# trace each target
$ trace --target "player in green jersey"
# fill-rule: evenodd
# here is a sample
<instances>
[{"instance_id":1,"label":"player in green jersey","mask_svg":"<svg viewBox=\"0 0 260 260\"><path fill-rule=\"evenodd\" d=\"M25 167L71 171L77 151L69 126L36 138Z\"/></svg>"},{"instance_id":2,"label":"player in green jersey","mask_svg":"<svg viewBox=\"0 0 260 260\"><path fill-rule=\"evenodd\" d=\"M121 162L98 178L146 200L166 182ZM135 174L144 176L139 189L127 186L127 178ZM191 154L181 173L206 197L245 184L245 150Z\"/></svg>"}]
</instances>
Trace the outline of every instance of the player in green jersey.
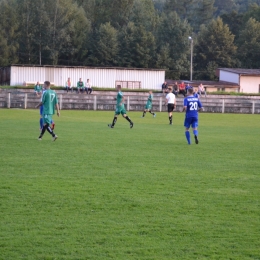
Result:
<instances>
[{"instance_id":1,"label":"player in green jersey","mask_svg":"<svg viewBox=\"0 0 260 260\"><path fill-rule=\"evenodd\" d=\"M40 135L38 139L38 140L42 140L42 138L46 130L52 135L53 139L54 142L58 137L53 131L51 127L52 117L55 113L55 107L57 111L57 115L60 116L58 101L57 95L56 92L50 89L50 83L49 81L45 81L44 84L46 91L43 93L41 102L36 106L36 108L41 107L39 106L43 105L43 127Z\"/></svg>"},{"instance_id":2,"label":"player in green jersey","mask_svg":"<svg viewBox=\"0 0 260 260\"><path fill-rule=\"evenodd\" d=\"M117 100L115 115L113 120L112 124L108 124L108 127L113 128L114 128L115 124L117 120L118 115L122 114L121 115L130 123L130 128L132 128L134 124L131 120L126 114L126 112L124 104L124 97L122 92L121 91L121 86L117 86L118 93L117 96L116 100Z\"/></svg>"},{"instance_id":3,"label":"player in green jersey","mask_svg":"<svg viewBox=\"0 0 260 260\"><path fill-rule=\"evenodd\" d=\"M146 112L148 112L152 114L154 118L156 115L156 114L151 111L152 109L153 93L150 89L149 94L149 95L144 111L142 117L145 117Z\"/></svg>"}]
</instances>

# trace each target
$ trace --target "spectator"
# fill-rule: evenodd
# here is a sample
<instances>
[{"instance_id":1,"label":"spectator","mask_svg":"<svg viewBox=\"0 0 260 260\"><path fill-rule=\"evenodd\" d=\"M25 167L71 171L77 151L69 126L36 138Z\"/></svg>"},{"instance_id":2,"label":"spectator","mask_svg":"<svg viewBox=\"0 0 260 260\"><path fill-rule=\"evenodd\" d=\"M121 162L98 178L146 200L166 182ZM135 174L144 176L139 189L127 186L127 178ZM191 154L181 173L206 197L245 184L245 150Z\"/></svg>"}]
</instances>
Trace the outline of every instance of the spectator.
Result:
<instances>
[{"instance_id":1,"label":"spectator","mask_svg":"<svg viewBox=\"0 0 260 260\"><path fill-rule=\"evenodd\" d=\"M195 95L193 96L199 99L200 95L198 93L197 89L194 89L193 95Z\"/></svg>"},{"instance_id":2,"label":"spectator","mask_svg":"<svg viewBox=\"0 0 260 260\"><path fill-rule=\"evenodd\" d=\"M70 78L68 78L68 81L67 79L65 87L67 92L67 94L70 89L72 93L73 91L73 89Z\"/></svg>"},{"instance_id":3,"label":"spectator","mask_svg":"<svg viewBox=\"0 0 260 260\"><path fill-rule=\"evenodd\" d=\"M84 88L84 84L81 78L80 78L78 82L77 83L77 91L78 93L82 92L83 94Z\"/></svg>"},{"instance_id":4,"label":"spectator","mask_svg":"<svg viewBox=\"0 0 260 260\"><path fill-rule=\"evenodd\" d=\"M165 93L168 89L168 85L166 81L162 84L162 93Z\"/></svg>"},{"instance_id":5,"label":"spectator","mask_svg":"<svg viewBox=\"0 0 260 260\"><path fill-rule=\"evenodd\" d=\"M91 94L92 92L92 87L89 79L88 78L86 84L85 89L87 94Z\"/></svg>"},{"instance_id":6,"label":"spectator","mask_svg":"<svg viewBox=\"0 0 260 260\"><path fill-rule=\"evenodd\" d=\"M184 82L180 82L182 83L179 85L179 94L182 94L185 98L186 93L185 89L185 85Z\"/></svg>"},{"instance_id":7,"label":"spectator","mask_svg":"<svg viewBox=\"0 0 260 260\"><path fill-rule=\"evenodd\" d=\"M186 93L187 95L188 89L192 89L192 86L188 83L185 88Z\"/></svg>"},{"instance_id":8,"label":"spectator","mask_svg":"<svg viewBox=\"0 0 260 260\"><path fill-rule=\"evenodd\" d=\"M176 81L175 84L173 86L173 93L177 98L178 96L178 85Z\"/></svg>"},{"instance_id":9,"label":"spectator","mask_svg":"<svg viewBox=\"0 0 260 260\"><path fill-rule=\"evenodd\" d=\"M37 96L40 96L42 91L42 87L38 81L34 87L34 90Z\"/></svg>"},{"instance_id":10,"label":"spectator","mask_svg":"<svg viewBox=\"0 0 260 260\"><path fill-rule=\"evenodd\" d=\"M198 88L198 94L200 95L204 94L206 98L207 95L206 90L204 87L202 83L201 83Z\"/></svg>"}]
</instances>

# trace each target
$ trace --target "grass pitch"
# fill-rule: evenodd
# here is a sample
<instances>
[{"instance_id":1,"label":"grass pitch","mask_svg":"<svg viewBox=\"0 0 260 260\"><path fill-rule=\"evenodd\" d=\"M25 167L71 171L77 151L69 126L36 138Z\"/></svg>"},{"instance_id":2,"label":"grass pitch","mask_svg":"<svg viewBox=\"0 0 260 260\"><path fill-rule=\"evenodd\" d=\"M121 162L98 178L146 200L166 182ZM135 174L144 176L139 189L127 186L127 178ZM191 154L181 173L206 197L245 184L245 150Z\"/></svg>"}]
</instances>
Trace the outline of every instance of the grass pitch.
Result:
<instances>
[{"instance_id":1,"label":"grass pitch","mask_svg":"<svg viewBox=\"0 0 260 260\"><path fill-rule=\"evenodd\" d=\"M200 114L199 145L188 146L185 139L183 125L184 114L174 114L174 125L169 127L167 113L158 113L155 119L148 112L145 118L140 118L141 113L132 112L128 113L136 125L130 130L128 122L120 117L114 130L107 127L113 117L113 112L73 111L62 111L60 118L54 117L56 124L55 132L59 137L56 142L51 142L51 137L47 132L42 141L38 141L38 110L0 110L0 238L0 259L83 259L159 259L260 259L260 143L259 139L260 127L259 115Z\"/></svg>"}]
</instances>

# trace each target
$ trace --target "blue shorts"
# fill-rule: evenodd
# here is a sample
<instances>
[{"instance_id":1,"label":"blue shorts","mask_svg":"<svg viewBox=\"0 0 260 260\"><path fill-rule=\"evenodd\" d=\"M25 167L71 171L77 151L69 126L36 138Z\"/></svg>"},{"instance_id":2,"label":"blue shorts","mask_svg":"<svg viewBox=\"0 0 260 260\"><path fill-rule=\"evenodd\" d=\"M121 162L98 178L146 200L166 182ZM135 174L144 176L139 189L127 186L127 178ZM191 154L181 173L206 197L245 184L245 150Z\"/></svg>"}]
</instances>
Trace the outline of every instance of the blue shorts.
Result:
<instances>
[{"instance_id":1,"label":"blue shorts","mask_svg":"<svg viewBox=\"0 0 260 260\"><path fill-rule=\"evenodd\" d=\"M40 106L40 114L42 117L43 113L43 106L44 105Z\"/></svg>"},{"instance_id":2,"label":"blue shorts","mask_svg":"<svg viewBox=\"0 0 260 260\"><path fill-rule=\"evenodd\" d=\"M198 118L194 117L190 117L192 118L185 118L184 125L186 128L190 128L191 125L192 127L193 128L197 128L198 126Z\"/></svg>"}]
</instances>

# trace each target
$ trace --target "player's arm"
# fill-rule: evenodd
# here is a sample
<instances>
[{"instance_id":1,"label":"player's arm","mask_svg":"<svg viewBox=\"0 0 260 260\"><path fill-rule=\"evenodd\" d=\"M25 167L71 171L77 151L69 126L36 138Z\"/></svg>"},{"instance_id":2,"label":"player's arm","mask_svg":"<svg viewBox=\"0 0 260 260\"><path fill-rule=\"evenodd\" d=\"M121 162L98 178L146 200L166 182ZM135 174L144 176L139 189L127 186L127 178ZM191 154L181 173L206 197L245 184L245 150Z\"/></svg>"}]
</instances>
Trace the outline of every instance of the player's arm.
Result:
<instances>
[{"instance_id":1,"label":"player's arm","mask_svg":"<svg viewBox=\"0 0 260 260\"><path fill-rule=\"evenodd\" d=\"M187 108L188 104L186 99L185 97L183 105L183 109L182 112L186 112L187 110Z\"/></svg>"},{"instance_id":2,"label":"player's arm","mask_svg":"<svg viewBox=\"0 0 260 260\"><path fill-rule=\"evenodd\" d=\"M166 106L168 102L167 96L166 95L165 104Z\"/></svg>"},{"instance_id":3,"label":"player's arm","mask_svg":"<svg viewBox=\"0 0 260 260\"><path fill-rule=\"evenodd\" d=\"M41 102L34 107L37 108L38 108L44 104Z\"/></svg>"},{"instance_id":4,"label":"player's arm","mask_svg":"<svg viewBox=\"0 0 260 260\"><path fill-rule=\"evenodd\" d=\"M55 107L56 105L57 114L58 118L60 115L59 104L57 102L56 104Z\"/></svg>"}]
</instances>

